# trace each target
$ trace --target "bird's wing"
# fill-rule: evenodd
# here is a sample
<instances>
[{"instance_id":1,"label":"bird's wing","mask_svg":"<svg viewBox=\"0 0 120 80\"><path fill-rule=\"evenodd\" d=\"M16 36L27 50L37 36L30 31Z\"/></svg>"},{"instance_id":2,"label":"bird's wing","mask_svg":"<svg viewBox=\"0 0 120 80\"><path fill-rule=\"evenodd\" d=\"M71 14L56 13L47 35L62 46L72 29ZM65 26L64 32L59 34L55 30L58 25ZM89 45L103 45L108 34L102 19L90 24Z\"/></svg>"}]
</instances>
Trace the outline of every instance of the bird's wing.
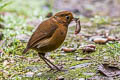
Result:
<instances>
[{"instance_id":1,"label":"bird's wing","mask_svg":"<svg viewBox=\"0 0 120 80\"><path fill-rule=\"evenodd\" d=\"M51 37L58 27L57 25L51 22L49 21L51 20L47 20L43 22L38 26L38 27L31 37L28 43L27 48L32 48L33 47L42 40L47 39Z\"/></svg>"}]
</instances>

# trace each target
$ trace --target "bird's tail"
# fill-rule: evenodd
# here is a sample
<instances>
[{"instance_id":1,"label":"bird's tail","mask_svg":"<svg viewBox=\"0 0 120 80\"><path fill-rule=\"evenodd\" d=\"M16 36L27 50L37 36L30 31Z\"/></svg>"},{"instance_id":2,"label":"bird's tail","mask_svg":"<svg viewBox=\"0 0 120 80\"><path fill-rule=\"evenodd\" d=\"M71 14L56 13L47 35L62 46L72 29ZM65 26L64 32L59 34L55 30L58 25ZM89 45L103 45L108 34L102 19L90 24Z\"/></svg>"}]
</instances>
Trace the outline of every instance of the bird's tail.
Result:
<instances>
[{"instance_id":1,"label":"bird's tail","mask_svg":"<svg viewBox=\"0 0 120 80\"><path fill-rule=\"evenodd\" d=\"M23 52L24 53L26 53L28 50L28 48L25 48Z\"/></svg>"}]
</instances>

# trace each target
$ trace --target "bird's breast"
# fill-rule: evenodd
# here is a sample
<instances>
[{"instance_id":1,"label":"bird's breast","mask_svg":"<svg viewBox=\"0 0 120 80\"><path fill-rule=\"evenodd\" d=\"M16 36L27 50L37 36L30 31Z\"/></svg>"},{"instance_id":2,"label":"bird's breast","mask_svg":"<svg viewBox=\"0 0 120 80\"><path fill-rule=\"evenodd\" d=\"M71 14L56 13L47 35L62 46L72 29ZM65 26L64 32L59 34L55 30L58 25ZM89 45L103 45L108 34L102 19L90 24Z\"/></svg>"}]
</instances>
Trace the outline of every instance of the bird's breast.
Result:
<instances>
[{"instance_id":1,"label":"bird's breast","mask_svg":"<svg viewBox=\"0 0 120 80\"><path fill-rule=\"evenodd\" d=\"M51 41L51 45L52 43L55 47L56 48L57 48L62 44L65 39L67 32L67 28L66 27L60 28L62 27L59 28L56 30L54 35L52 36Z\"/></svg>"},{"instance_id":2,"label":"bird's breast","mask_svg":"<svg viewBox=\"0 0 120 80\"><path fill-rule=\"evenodd\" d=\"M43 52L48 52L52 51L56 49L62 44L65 39L67 32L67 27L61 26L62 27L58 27L54 33L51 38L50 38L46 41L45 41L41 43L45 45L42 47L37 46L39 47L38 50L38 51Z\"/></svg>"}]
</instances>

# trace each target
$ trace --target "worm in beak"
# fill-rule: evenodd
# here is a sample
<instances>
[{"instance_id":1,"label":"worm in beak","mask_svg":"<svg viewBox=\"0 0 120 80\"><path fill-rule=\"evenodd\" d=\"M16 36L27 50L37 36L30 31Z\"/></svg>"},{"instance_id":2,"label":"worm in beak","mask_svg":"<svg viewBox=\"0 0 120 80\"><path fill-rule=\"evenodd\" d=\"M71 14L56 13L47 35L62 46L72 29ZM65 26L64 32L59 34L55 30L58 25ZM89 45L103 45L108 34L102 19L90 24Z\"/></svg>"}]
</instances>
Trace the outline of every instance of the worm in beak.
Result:
<instances>
[{"instance_id":1,"label":"worm in beak","mask_svg":"<svg viewBox=\"0 0 120 80\"><path fill-rule=\"evenodd\" d=\"M78 34L80 32L81 28L80 22L79 18L75 18L72 20L76 22L75 34Z\"/></svg>"}]
</instances>

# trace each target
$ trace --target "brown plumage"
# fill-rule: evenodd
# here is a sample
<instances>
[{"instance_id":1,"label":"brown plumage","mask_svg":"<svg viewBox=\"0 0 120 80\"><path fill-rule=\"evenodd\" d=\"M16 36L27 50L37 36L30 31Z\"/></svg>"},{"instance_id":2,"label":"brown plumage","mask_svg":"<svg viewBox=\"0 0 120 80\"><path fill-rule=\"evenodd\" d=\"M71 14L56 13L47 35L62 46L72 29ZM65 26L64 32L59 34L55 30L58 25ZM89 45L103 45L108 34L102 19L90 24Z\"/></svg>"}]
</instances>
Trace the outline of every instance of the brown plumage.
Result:
<instances>
[{"instance_id":1,"label":"brown plumage","mask_svg":"<svg viewBox=\"0 0 120 80\"><path fill-rule=\"evenodd\" d=\"M63 12L59 12L57 13L53 16L46 20L41 23L32 35L28 43L26 49L22 52L25 53L30 49L33 49L37 51L39 55L52 70L54 66L57 70L61 70L59 68L52 63L44 56L46 52L48 52L52 51L56 49L62 44L65 39L67 32L68 28L68 24L69 25L71 21L75 20L79 20L75 18L74 18L71 12L67 11L61 11Z\"/></svg>"}]
</instances>

